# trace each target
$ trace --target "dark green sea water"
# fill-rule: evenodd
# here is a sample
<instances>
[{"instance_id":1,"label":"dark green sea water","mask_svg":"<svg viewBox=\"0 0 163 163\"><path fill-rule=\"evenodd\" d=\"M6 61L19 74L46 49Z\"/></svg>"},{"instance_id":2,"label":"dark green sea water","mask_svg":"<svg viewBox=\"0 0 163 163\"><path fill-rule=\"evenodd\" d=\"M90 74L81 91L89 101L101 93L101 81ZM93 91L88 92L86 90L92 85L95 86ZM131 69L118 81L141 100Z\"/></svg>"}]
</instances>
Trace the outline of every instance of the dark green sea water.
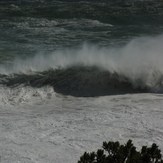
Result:
<instances>
[{"instance_id":1,"label":"dark green sea water","mask_svg":"<svg viewBox=\"0 0 163 163\"><path fill-rule=\"evenodd\" d=\"M134 37L140 36L157 35L163 32L163 1L119 1L103 0L99 1L87 0L81 1L77 0L72 1L68 0L59 1L53 0L11 0L4 0L0 2L0 55L2 60L6 60L14 58L18 56L23 57L28 55L32 55L41 50L48 51L52 51L59 48L80 46L83 42L87 42L104 46L114 46L125 43Z\"/></svg>"}]
</instances>

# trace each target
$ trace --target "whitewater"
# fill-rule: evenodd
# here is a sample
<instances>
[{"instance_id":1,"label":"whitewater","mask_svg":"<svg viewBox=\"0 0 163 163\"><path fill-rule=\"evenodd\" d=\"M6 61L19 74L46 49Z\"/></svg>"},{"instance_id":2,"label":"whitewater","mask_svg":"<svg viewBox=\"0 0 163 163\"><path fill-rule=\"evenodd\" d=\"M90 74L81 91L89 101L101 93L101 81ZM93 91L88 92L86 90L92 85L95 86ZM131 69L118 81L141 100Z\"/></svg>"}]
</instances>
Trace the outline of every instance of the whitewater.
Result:
<instances>
[{"instance_id":1,"label":"whitewater","mask_svg":"<svg viewBox=\"0 0 163 163\"><path fill-rule=\"evenodd\" d=\"M80 157L85 151L91 152L101 148L103 141L118 141L123 144L131 138L138 151L143 145L150 146L154 143L158 145L163 155L163 59L163 36L162 32L163 26L162 22L163 10L163 5L161 1L126 1L122 2L118 1L92 1L86 0L82 1L54 0L49 1L43 0L32 0L14 1L10 0L0 2L0 134L0 162L19 163L77 163Z\"/></svg>"}]
</instances>

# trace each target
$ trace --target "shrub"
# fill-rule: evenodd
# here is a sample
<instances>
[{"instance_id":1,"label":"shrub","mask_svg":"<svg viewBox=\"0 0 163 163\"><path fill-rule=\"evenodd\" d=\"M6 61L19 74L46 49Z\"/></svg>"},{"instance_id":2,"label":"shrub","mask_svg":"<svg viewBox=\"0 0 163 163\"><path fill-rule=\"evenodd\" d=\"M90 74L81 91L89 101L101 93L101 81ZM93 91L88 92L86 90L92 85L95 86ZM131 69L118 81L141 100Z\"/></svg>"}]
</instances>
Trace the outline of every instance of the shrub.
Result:
<instances>
[{"instance_id":1,"label":"shrub","mask_svg":"<svg viewBox=\"0 0 163 163\"><path fill-rule=\"evenodd\" d=\"M81 159L77 162L79 163L163 163L162 157L161 155L161 151L156 144L152 144L152 146L151 147L143 146L140 152L137 151L135 146L133 145L132 140L128 140L128 142L124 145L120 145L120 143L118 142L103 142L103 146L101 147L104 149L98 149L97 152L93 152L89 153L85 152L80 158Z\"/></svg>"}]
</instances>

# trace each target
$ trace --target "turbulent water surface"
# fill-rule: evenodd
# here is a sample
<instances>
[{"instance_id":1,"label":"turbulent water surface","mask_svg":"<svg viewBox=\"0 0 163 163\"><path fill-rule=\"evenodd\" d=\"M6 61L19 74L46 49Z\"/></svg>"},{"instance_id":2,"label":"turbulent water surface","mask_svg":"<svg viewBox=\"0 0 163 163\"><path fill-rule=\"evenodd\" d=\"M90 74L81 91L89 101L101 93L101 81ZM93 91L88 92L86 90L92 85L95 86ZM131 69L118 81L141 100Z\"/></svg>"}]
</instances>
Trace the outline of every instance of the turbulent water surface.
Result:
<instances>
[{"instance_id":1,"label":"turbulent water surface","mask_svg":"<svg viewBox=\"0 0 163 163\"><path fill-rule=\"evenodd\" d=\"M100 147L103 141L120 141L123 143L131 138L139 149L141 145L150 145L156 142L163 151L163 108L162 110L163 102L163 34L163 1L153 0L140 1L136 0L73 0L1 0L0 5L0 133L0 158L1 162L27 162L34 163L38 162L75 163L86 150L95 150Z\"/></svg>"}]
</instances>

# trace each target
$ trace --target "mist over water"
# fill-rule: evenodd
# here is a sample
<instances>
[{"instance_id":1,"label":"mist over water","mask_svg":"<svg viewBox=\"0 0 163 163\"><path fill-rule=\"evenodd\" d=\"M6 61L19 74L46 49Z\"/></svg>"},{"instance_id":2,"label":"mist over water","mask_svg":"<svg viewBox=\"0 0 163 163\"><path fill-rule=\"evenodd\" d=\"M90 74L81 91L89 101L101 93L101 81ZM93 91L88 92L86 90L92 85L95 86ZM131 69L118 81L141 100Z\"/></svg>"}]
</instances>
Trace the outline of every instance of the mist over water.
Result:
<instances>
[{"instance_id":1,"label":"mist over water","mask_svg":"<svg viewBox=\"0 0 163 163\"><path fill-rule=\"evenodd\" d=\"M132 40L123 47L101 47L96 45L84 43L80 48L66 48L62 50L57 50L52 52L48 54L47 53L39 52L35 56L31 58L27 58L22 60L18 58L11 63L7 65L1 65L1 71L0 69L1 74L20 73L26 73L32 71L44 71L50 69L65 68L78 65L87 66L96 66L103 69L111 71L116 71L131 72L140 73L144 71L156 70L162 71L163 69L162 63L163 59L162 50L163 52L163 35L153 37L144 37L136 38Z\"/></svg>"}]
</instances>

